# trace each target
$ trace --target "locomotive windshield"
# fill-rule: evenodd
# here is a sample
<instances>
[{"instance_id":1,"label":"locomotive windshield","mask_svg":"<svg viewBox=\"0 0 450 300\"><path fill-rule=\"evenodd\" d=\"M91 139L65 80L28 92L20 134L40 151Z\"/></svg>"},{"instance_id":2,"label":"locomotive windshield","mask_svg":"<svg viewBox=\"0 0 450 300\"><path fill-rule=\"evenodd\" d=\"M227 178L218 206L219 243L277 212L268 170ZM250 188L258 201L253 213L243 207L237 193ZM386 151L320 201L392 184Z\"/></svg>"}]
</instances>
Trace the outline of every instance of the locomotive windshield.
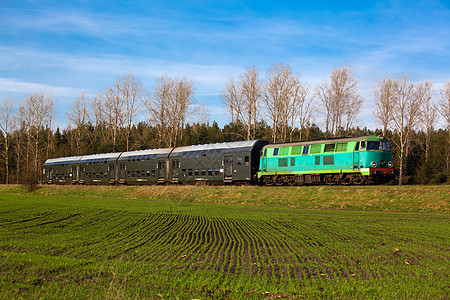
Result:
<instances>
[{"instance_id":1,"label":"locomotive windshield","mask_svg":"<svg viewBox=\"0 0 450 300\"><path fill-rule=\"evenodd\" d=\"M390 143L387 141L367 141L367 150L387 151L391 151Z\"/></svg>"}]
</instances>

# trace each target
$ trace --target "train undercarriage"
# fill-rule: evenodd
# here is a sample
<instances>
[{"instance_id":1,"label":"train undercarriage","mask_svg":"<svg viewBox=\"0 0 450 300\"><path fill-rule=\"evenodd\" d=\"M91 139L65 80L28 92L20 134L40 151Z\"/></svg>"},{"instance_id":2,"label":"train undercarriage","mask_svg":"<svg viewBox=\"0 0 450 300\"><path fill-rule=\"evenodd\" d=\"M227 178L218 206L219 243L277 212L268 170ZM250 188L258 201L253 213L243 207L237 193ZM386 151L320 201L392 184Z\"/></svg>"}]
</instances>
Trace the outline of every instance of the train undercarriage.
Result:
<instances>
[{"instance_id":1,"label":"train undercarriage","mask_svg":"<svg viewBox=\"0 0 450 300\"><path fill-rule=\"evenodd\" d=\"M380 184L385 183L392 179L391 176L375 175L364 175L356 172L354 173L343 173L321 174L290 174L262 175L259 182L262 185L292 185L320 185L324 184L331 185L353 185L376 184Z\"/></svg>"}]
</instances>

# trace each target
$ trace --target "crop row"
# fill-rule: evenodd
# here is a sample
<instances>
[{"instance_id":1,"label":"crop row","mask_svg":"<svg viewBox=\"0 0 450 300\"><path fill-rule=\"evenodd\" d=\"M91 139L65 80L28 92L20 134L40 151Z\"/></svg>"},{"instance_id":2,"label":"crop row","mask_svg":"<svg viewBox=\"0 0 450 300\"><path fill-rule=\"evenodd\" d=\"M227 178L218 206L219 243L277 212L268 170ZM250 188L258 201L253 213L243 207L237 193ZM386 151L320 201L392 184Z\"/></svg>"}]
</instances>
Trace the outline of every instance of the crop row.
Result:
<instances>
[{"instance_id":1,"label":"crop row","mask_svg":"<svg viewBox=\"0 0 450 300\"><path fill-rule=\"evenodd\" d=\"M241 274L266 277L268 280L278 282L282 279L301 280L317 278L326 282L330 280L348 280L355 277L367 280L395 276L424 276L440 264L448 261L448 249L441 249L431 244L424 243L409 249L401 248L403 238L390 232L389 228L378 228L375 234L366 228L362 230L356 226L335 226L324 223L312 224L306 220L289 224L279 221L245 220L158 213L147 214L110 211L99 211L94 214L68 213L46 213L28 216L18 221L7 221L3 215L2 223L7 229L6 235L20 236L19 245L29 243L29 238L38 230L41 236L52 235L51 242L44 238L31 243L37 243L36 250L42 254L65 255L76 258L107 257L111 259L120 257L132 261L141 261L193 271L202 270L219 272L236 275ZM3 250L7 250L9 246L2 245ZM428 272L421 273L422 268Z\"/></svg>"}]
</instances>

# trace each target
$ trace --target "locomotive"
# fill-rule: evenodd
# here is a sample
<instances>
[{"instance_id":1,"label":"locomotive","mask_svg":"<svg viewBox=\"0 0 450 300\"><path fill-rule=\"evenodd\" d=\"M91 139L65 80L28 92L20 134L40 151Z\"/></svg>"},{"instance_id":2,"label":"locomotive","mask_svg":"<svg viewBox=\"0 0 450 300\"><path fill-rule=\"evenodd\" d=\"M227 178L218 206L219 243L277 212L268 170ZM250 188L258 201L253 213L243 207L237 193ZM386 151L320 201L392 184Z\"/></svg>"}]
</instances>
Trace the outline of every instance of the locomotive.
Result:
<instances>
[{"instance_id":1,"label":"locomotive","mask_svg":"<svg viewBox=\"0 0 450 300\"><path fill-rule=\"evenodd\" d=\"M43 165L43 182L50 184L130 184L134 185L149 184L250 184L273 185L334 184L357 184L386 182L394 177L394 169L389 141L381 136L364 136L353 138L345 138L281 144L271 144L265 140L257 140L198 145L90 155L48 159Z\"/></svg>"}]
</instances>

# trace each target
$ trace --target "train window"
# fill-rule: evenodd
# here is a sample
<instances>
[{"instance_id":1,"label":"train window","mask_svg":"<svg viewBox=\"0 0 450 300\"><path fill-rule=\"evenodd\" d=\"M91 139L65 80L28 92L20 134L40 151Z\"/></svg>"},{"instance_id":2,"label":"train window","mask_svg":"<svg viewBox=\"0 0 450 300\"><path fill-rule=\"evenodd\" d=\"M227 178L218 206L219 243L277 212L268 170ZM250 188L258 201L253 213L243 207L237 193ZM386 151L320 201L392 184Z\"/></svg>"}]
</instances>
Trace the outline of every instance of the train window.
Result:
<instances>
[{"instance_id":1,"label":"train window","mask_svg":"<svg viewBox=\"0 0 450 300\"><path fill-rule=\"evenodd\" d=\"M288 165L288 158L279 158L278 161L278 167L287 167Z\"/></svg>"},{"instance_id":2,"label":"train window","mask_svg":"<svg viewBox=\"0 0 450 300\"><path fill-rule=\"evenodd\" d=\"M180 167L180 165L179 160L173 160L172 163L172 168L174 168L175 169Z\"/></svg>"},{"instance_id":3,"label":"train window","mask_svg":"<svg viewBox=\"0 0 450 300\"><path fill-rule=\"evenodd\" d=\"M185 176L186 176L187 169L186 171L186 169L182 169L182 175Z\"/></svg>"},{"instance_id":4,"label":"train window","mask_svg":"<svg viewBox=\"0 0 450 300\"><path fill-rule=\"evenodd\" d=\"M216 176L220 174L220 171L217 167L215 170L215 174Z\"/></svg>"},{"instance_id":5,"label":"train window","mask_svg":"<svg viewBox=\"0 0 450 300\"><path fill-rule=\"evenodd\" d=\"M194 172L195 176L199 176L199 170L197 169L195 169L195 174Z\"/></svg>"},{"instance_id":6,"label":"train window","mask_svg":"<svg viewBox=\"0 0 450 300\"><path fill-rule=\"evenodd\" d=\"M355 151L359 151L359 148L360 142L358 141L355 146Z\"/></svg>"},{"instance_id":7,"label":"train window","mask_svg":"<svg viewBox=\"0 0 450 300\"><path fill-rule=\"evenodd\" d=\"M242 157L238 157L237 160L237 165L239 166L243 164Z\"/></svg>"},{"instance_id":8,"label":"train window","mask_svg":"<svg viewBox=\"0 0 450 300\"><path fill-rule=\"evenodd\" d=\"M320 165L320 156L315 156L315 165Z\"/></svg>"},{"instance_id":9,"label":"train window","mask_svg":"<svg viewBox=\"0 0 450 300\"><path fill-rule=\"evenodd\" d=\"M245 156L244 160L245 164L245 166L249 166L249 156Z\"/></svg>"},{"instance_id":10,"label":"train window","mask_svg":"<svg viewBox=\"0 0 450 300\"><path fill-rule=\"evenodd\" d=\"M264 149L264 154L262 155L266 157L267 155L267 149Z\"/></svg>"},{"instance_id":11,"label":"train window","mask_svg":"<svg viewBox=\"0 0 450 300\"><path fill-rule=\"evenodd\" d=\"M345 152L347 151L347 147L348 143L346 142L342 142L344 143L337 143L336 146L336 150L334 151L339 152Z\"/></svg>"},{"instance_id":12,"label":"train window","mask_svg":"<svg viewBox=\"0 0 450 300\"><path fill-rule=\"evenodd\" d=\"M274 148L273 151L273 156L277 156L279 151L279 148Z\"/></svg>"},{"instance_id":13,"label":"train window","mask_svg":"<svg viewBox=\"0 0 450 300\"><path fill-rule=\"evenodd\" d=\"M151 177L155 177L156 175L156 171L155 170L151 170Z\"/></svg>"},{"instance_id":14,"label":"train window","mask_svg":"<svg viewBox=\"0 0 450 300\"><path fill-rule=\"evenodd\" d=\"M291 166L295 166L295 157L291 157Z\"/></svg>"},{"instance_id":15,"label":"train window","mask_svg":"<svg viewBox=\"0 0 450 300\"><path fill-rule=\"evenodd\" d=\"M381 142L382 144L382 149L383 151L387 151L390 152L391 150L391 146L389 142L387 141L383 141Z\"/></svg>"},{"instance_id":16,"label":"train window","mask_svg":"<svg viewBox=\"0 0 450 300\"><path fill-rule=\"evenodd\" d=\"M366 146L365 141L361 141L360 146L360 150L365 150Z\"/></svg>"},{"instance_id":17,"label":"train window","mask_svg":"<svg viewBox=\"0 0 450 300\"><path fill-rule=\"evenodd\" d=\"M304 147L303 145L303 152L302 153L303 155L307 155L309 151L309 145L305 145Z\"/></svg>"},{"instance_id":18,"label":"train window","mask_svg":"<svg viewBox=\"0 0 450 300\"><path fill-rule=\"evenodd\" d=\"M198 151L195 155L195 158L199 158L199 154Z\"/></svg>"},{"instance_id":19,"label":"train window","mask_svg":"<svg viewBox=\"0 0 450 300\"><path fill-rule=\"evenodd\" d=\"M132 171L131 176L131 177L135 177L136 176L135 171Z\"/></svg>"},{"instance_id":20,"label":"train window","mask_svg":"<svg viewBox=\"0 0 450 300\"><path fill-rule=\"evenodd\" d=\"M150 177L150 171L147 171L146 173L146 177Z\"/></svg>"},{"instance_id":21,"label":"train window","mask_svg":"<svg viewBox=\"0 0 450 300\"><path fill-rule=\"evenodd\" d=\"M145 171L142 171L141 173L141 177L145 177Z\"/></svg>"},{"instance_id":22,"label":"train window","mask_svg":"<svg viewBox=\"0 0 450 300\"><path fill-rule=\"evenodd\" d=\"M208 176L212 176L213 174L213 170L214 169L210 168L208 170Z\"/></svg>"},{"instance_id":23,"label":"train window","mask_svg":"<svg viewBox=\"0 0 450 300\"><path fill-rule=\"evenodd\" d=\"M291 151L291 155L297 155L301 154L301 146L293 146Z\"/></svg>"},{"instance_id":24,"label":"train window","mask_svg":"<svg viewBox=\"0 0 450 300\"><path fill-rule=\"evenodd\" d=\"M158 169L164 169L165 167L165 162L163 161L158 161Z\"/></svg>"},{"instance_id":25,"label":"train window","mask_svg":"<svg viewBox=\"0 0 450 300\"><path fill-rule=\"evenodd\" d=\"M323 164L326 165L334 165L334 155L325 155L327 156L323 156Z\"/></svg>"},{"instance_id":26,"label":"train window","mask_svg":"<svg viewBox=\"0 0 450 300\"><path fill-rule=\"evenodd\" d=\"M311 145L311 149L310 154L317 154L321 152L321 145L319 144L314 144L316 145Z\"/></svg>"},{"instance_id":27,"label":"train window","mask_svg":"<svg viewBox=\"0 0 450 300\"><path fill-rule=\"evenodd\" d=\"M141 173L139 172L141 171L137 171L136 173L136 177L138 177L139 178Z\"/></svg>"},{"instance_id":28,"label":"train window","mask_svg":"<svg viewBox=\"0 0 450 300\"><path fill-rule=\"evenodd\" d=\"M335 144L334 143L332 144L325 144L324 151L325 152L334 152L335 148Z\"/></svg>"},{"instance_id":29,"label":"train window","mask_svg":"<svg viewBox=\"0 0 450 300\"><path fill-rule=\"evenodd\" d=\"M193 172L193 170L192 169L188 169L188 176L192 176Z\"/></svg>"},{"instance_id":30,"label":"train window","mask_svg":"<svg viewBox=\"0 0 450 300\"><path fill-rule=\"evenodd\" d=\"M288 155L289 153L289 147L281 147L279 151L279 155Z\"/></svg>"},{"instance_id":31,"label":"train window","mask_svg":"<svg viewBox=\"0 0 450 300\"><path fill-rule=\"evenodd\" d=\"M367 150L381 150L380 147L380 142L378 141L367 141Z\"/></svg>"},{"instance_id":32,"label":"train window","mask_svg":"<svg viewBox=\"0 0 450 300\"><path fill-rule=\"evenodd\" d=\"M201 176L206 176L206 171L207 170L203 169L201 171Z\"/></svg>"}]
</instances>

